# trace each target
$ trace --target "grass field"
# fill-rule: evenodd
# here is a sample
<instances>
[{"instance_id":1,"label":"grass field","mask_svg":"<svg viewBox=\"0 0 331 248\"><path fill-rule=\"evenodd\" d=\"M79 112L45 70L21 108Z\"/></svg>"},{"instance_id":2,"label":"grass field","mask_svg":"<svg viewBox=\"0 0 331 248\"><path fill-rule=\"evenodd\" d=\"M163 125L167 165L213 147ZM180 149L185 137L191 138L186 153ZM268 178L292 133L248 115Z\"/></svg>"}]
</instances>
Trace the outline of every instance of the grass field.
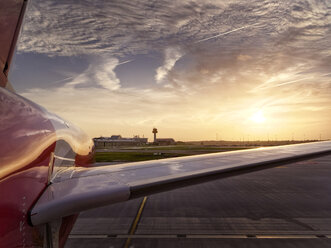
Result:
<instances>
[{"instance_id":1,"label":"grass field","mask_svg":"<svg viewBox=\"0 0 331 248\"><path fill-rule=\"evenodd\" d=\"M127 162L142 161L159 159L175 157L201 154L217 152L221 152L237 150L248 149L249 148L235 147L216 147L194 146L165 146L161 147L155 147L133 148L126 148L125 151L120 149L113 151L102 151L96 152L95 157L95 162Z\"/></svg>"},{"instance_id":2,"label":"grass field","mask_svg":"<svg viewBox=\"0 0 331 248\"><path fill-rule=\"evenodd\" d=\"M172 151L177 151L175 150L181 151L185 150L186 151L198 151L215 152L230 151L237 150L248 149L248 147L224 147L208 146L204 146L186 145L181 145L177 146L168 146L148 147L139 148L142 150L152 150L150 151L158 150L162 150L167 151L171 150Z\"/></svg>"},{"instance_id":3,"label":"grass field","mask_svg":"<svg viewBox=\"0 0 331 248\"><path fill-rule=\"evenodd\" d=\"M250 142L228 141L220 141L218 142L214 141L192 142L184 144L180 144L167 146L154 146L149 145L137 147L103 148L103 147L97 148L95 156L95 162L130 162L150 160L193 155L210 153L231 151L247 149L264 146L284 145L316 141L317 140L305 141L290 141L286 140L284 141L254 141Z\"/></svg>"},{"instance_id":4,"label":"grass field","mask_svg":"<svg viewBox=\"0 0 331 248\"><path fill-rule=\"evenodd\" d=\"M95 161L98 162L127 162L142 161L159 159L166 158L182 156L184 156L183 154L171 153L151 153L131 152L97 152L95 155Z\"/></svg>"}]
</instances>

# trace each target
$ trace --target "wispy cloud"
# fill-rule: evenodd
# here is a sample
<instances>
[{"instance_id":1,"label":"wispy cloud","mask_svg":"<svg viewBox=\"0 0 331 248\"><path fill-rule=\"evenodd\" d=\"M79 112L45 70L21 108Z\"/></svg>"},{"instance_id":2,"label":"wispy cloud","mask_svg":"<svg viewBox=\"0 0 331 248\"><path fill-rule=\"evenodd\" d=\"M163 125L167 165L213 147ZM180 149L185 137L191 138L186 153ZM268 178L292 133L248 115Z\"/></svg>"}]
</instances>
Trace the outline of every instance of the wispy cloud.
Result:
<instances>
[{"instance_id":1,"label":"wispy cloud","mask_svg":"<svg viewBox=\"0 0 331 248\"><path fill-rule=\"evenodd\" d=\"M224 45L228 45L245 47L250 44L264 45L260 42L269 41L271 46L276 43L281 44L292 42L293 47L301 48L303 44L299 41L312 39L319 42L328 34L328 10L327 1L311 2L293 1L284 3L276 1L245 1L235 0L226 2L193 0L194 1L170 1L162 0L152 4L148 1L133 0L129 2L117 1L68 1L36 0L31 2L30 10L27 16L22 37L22 41L19 46L19 51L44 53L53 56L63 55L67 56L85 54L91 54L95 55L109 53L116 57L131 54L144 53L148 50L160 51L169 46L187 46L189 42L196 44L235 32L241 33L246 37L246 41L235 41L238 37L228 38ZM220 30L229 30L221 33ZM239 27L232 29L228 27Z\"/></svg>"},{"instance_id":2,"label":"wispy cloud","mask_svg":"<svg viewBox=\"0 0 331 248\"><path fill-rule=\"evenodd\" d=\"M72 80L67 84L77 87L93 87L100 86L105 89L112 91L118 90L121 87L119 79L114 71L117 66L130 62L131 61L127 61L120 63L118 59L114 58L103 58L98 60L94 60L85 71L75 77L71 77Z\"/></svg>"},{"instance_id":3,"label":"wispy cloud","mask_svg":"<svg viewBox=\"0 0 331 248\"><path fill-rule=\"evenodd\" d=\"M326 73L328 74L316 75L311 75L307 77L302 77L301 75L297 75L291 76L291 75L279 77L275 79L276 78L273 78L262 84L253 89L252 92L260 91L261 90L265 90L269 89L293 84L303 82L303 83L307 82L311 83L313 82L316 84L324 83L325 79L327 80L327 78L323 78L331 75L331 73Z\"/></svg>"},{"instance_id":4,"label":"wispy cloud","mask_svg":"<svg viewBox=\"0 0 331 248\"><path fill-rule=\"evenodd\" d=\"M206 41L217 38L221 36L225 36L224 35L239 31L244 29L258 25L260 24L258 23L250 25L249 25L234 29L218 34L210 37L206 38L196 41L196 43L198 43Z\"/></svg>"},{"instance_id":5,"label":"wispy cloud","mask_svg":"<svg viewBox=\"0 0 331 248\"><path fill-rule=\"evenodd\" d=\"M129 63L135 60L130 59L132 60L128 60L118 63L118 65L121 65Z\"/></svg>"},{"instance_id":6,"label":"wispy cloud","mask_svg":"<svg viewBox=\"0 0 331 248\"><path fill-rule=\"evenodd\" d=\"M182 53L178 47L173 48L171 47L168 48L167 47L164 53L164 61L163 65L157 68L156 72L155 79L157 83L161 83L166 77L167 75L172 69L174 67L176 62L181 58L183 54Z\"/></svg>"}]
</instances>

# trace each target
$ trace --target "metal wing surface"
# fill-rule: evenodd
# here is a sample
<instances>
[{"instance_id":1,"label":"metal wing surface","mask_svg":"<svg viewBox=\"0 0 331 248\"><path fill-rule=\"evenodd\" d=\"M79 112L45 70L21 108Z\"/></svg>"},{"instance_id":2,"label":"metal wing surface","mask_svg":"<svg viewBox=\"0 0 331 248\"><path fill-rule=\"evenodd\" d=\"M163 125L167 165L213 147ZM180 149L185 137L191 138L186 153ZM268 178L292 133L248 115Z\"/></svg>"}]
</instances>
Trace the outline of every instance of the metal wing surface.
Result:
<instances>
[{"instance_id":1,"label":"metal wing surface","mask_svg":"<svg viewBox=\"0 0 331 248\"><path fill-rule=\"evenodd\" d=\"M31 224L36 225L49 222L56 219L78 213L85 210L113 203L124 201L145 195L203 182L219 178L228 177L272 167L291 162L329 154L331 153L331 141L325 141L311 143L252 149L239 151L216 153L150 161L88 168L76 167L70 167L58 173L46 189L30 212Z\"/></svg>"}]
</instances>

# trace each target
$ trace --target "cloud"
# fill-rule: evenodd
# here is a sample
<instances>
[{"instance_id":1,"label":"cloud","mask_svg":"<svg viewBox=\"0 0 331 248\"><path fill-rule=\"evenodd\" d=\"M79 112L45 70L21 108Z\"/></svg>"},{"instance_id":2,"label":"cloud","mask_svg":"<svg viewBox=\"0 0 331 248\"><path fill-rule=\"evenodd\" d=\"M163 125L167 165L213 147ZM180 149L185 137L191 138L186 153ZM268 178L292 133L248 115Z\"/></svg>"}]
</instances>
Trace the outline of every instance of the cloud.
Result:
<instances>
[{"instance_id":1,"label":"cloud","mask_svg":"<svg viewBox=\"0 0 331 248\"><path fill-rule=\"evenodd\" d=\"M300 43L296 38L303 40L315 39L319 41L328 34L329 27L327 24L329 20L327 1L314 2L310 1L294 1L283 3L276 1L241 1L235 0L224 3L217 1L186 0L182 1L167 1L163 0L155 2L133 0L129 2L117 1L97 1L89 0L83 1L65 0L53 1L36 0L31 2L26 19L19 50L49 54L53 56L62 55L66 56L84 54L99 54L110 53L114 56L121 56L134 53L144 53L148 50L154 49L155 51L170 46L186 46L190 42L194 47L194 41L212 40L219 43L220 39L213 39L228 33L233 33L227 39L232 46L245 46L255 40L255 46L266 40L280 44L289 42ZM238 34L245 36L246 40L238 40Z\"/></svg>"},{"instance_id":2,"label":"cloud","mask_svg":"<svg viewBox=\"0 0 331 248\"><path fill-rule=\"evenodd\" d=\"M249 25L238 28L233 29L219 34L209 37L196 41L196 43L198 43L206 41L217 38L221 36L225 36L224 35L239 31L243 29L244 29L258 25L258 23L250 25Z\"/></svg>"},{"instance_id":3,"label":"cloud","mask_svg":"<svg viewBox=\"0 0 331 248\"><path fill-rule=\"evenodd\" d=\"M106 89L112 90L116 90L120 88L120 81L117 77L114 71L114 70L117 66L119 64L117 59L111 59L106 62L101 64L102 68L98 67L95 75L100 85Z\"/></svg>"},{"instance_id":4,"label":"cloud","mask_svg":"<svg viewBox=\"0 0 331 248\"><path fill-rule=\"evenodd\" d=\"M157 83L161 83L166 77L167 75L172 69L174 67L176 62L181 58L183 54L181 52L179 48L175 48L169 47L168 49L167 47L164 53L164 64L161 66L157 68L156 72L155 79Z\"/></svg>"},{"instance_id":5,"label":"cloud","mask_svg":"<svg viewBox=\"0 0 331 248\"><path fill-rule=\"evenodd\" d=\"M117 1L68 1L36 0L31 2L27 15L18 51L40 53L50 56L79 56L83 55L104 56L126 60L142 54L163 54L163 65L156 69L155 81L158 83L168 81L163 87L194 92L210 85L221 84L225 87L230 84L244 84L251 81L250 88L256 88L266 77L273 77L283 73L289 67L300 64L306 64L297 73L329 73L330 57L330 18L327 1L292 1L288 2L268 1L248 1L234 0L226 2L197 0L171 1L162 0L155 2L133 0L129 2ZM120 84L110 72L100 72L99 76L112 78L114 82L104 86L114 89ZM185 62L178 71L174 66L180 58ZM252 75L256 78L253 84Z\"/></svg>"},{"instance_id":6,"label":"cloud","mask_svg":"<svg viewBox=\"0 0 331 248\"><path fill-rule=\"evenodd\" d=\"M115 74L114 70L118 65L127 63L127 61L120 63L118 59L114 58L103 58L98 60L94 59L93 62L88 67L87 69L75 77L71 77L66 79L73 79L67 84L76 87L95 87L100 86L105 89L112 91L118 90L121 87L119 78Z\"/></svg>"}]
</instances>

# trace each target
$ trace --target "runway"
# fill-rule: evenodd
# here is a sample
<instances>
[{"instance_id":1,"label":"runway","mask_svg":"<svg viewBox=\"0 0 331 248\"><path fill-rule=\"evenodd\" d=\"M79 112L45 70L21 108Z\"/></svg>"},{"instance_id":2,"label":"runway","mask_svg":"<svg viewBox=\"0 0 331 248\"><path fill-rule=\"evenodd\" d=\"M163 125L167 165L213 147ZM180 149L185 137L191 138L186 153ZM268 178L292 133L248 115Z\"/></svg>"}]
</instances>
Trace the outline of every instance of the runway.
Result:
<instances>
[{"instance_id":1,"label":"runway","mask_svg":"<svg viewBox=\"0 0 331 248\"><path fill-rule=\"evenodd\" d=\"M85 212L81 214L67 241L66 248L87 247L221 247L331 247L331 155L319 158L300 162L243 175L179 189L146 197Z\"/></svg>"}]
</instances>

